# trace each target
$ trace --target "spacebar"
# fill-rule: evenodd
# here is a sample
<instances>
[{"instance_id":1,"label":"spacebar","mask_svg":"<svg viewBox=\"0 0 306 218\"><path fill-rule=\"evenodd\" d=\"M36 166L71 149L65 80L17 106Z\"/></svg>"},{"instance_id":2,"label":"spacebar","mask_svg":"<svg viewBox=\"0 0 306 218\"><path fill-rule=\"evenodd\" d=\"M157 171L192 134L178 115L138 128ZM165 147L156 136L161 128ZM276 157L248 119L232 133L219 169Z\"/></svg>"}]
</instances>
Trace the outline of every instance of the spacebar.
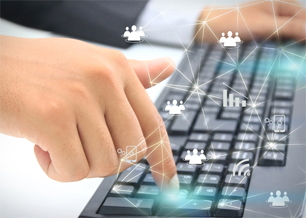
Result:
<instances>
[{"instance_id":1,"label":"spacebar","mask_svg":"<svg viewBox=\"0 0 306 218\"><path fill-rule=\"evenodd\" d=\"M153 206L154 204L154 200L152 199L131 198L110 197L108 197L105 201L103 205L100 209L99 212L100 214L111 215L152 215Z\"/></svg>"}]
</instances>

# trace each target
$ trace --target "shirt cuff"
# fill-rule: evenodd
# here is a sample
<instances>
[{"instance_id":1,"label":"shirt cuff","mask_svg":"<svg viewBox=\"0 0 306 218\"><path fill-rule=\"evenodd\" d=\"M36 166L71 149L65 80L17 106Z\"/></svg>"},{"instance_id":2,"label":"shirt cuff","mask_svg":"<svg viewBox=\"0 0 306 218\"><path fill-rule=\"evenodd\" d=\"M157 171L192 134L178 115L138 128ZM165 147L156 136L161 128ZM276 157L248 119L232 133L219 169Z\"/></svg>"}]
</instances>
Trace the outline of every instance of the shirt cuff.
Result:
<instances>
[{"instance_id":1,"label":"shirt cuff","mask_svg":"<svg viewBox=\"0 0 306 218\"><path fill-rule=\"evenodd\" d=\"M150 0L144 9L139 16L136 26L138 27L142 26L145 33L147 37L145 40L151 43L165 44L171 46L179 46L177 47L187 46L191 43L194 37L194 33L197 23L198 19L203 8L201 8L197 11L193 11L193 13L180 13L176 11L169 9L161 8L159 4L154 0Z\"/></svg>"}]
</instances>

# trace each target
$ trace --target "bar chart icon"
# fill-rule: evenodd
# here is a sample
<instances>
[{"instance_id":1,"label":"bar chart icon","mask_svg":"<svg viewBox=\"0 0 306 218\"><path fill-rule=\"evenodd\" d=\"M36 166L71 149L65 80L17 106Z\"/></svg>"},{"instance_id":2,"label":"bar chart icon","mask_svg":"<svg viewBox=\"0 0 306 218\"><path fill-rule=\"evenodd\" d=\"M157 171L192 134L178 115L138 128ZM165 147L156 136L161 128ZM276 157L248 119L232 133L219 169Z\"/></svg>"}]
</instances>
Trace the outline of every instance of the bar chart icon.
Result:
<instances>
[{"instance_id":1,"label":"bar chart icon","mask_svg":"<svg viewBox=\"0 0 306 218\"><path fill-rule=\"evenodd\" d=\"M229 94L229 98L228 96L228 92L227 90L223 90L223 107L234 107L234 103L235 105L235 107L240 107L240 101L239 97L235 97L235 101L234 99L234 95L233 94ZM244 107L246 107L246 100L242 100L241 102L241 106Z\"/></svg>"}]
</instances>

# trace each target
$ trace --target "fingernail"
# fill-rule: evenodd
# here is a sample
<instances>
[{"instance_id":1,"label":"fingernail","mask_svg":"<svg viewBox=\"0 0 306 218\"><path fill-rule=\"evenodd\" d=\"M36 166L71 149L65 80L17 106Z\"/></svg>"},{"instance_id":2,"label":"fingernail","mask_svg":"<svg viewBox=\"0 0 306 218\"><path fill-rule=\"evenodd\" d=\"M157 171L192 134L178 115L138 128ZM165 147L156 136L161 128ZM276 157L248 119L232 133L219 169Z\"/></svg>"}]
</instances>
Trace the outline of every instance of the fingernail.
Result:
<instances>
[{"instance_id":1,"label":"fingernail","mask_svg":"<svg viewBox=\"0 0 306 218\"><path fill-rule=\"evenodd\" d=\"M168 184L164 184L162 191L164 195L171 196L176 195L178 192L180 187L179 184L179 180L177 174L176 174L170 179L172 180L169 180Z\"/></svg>"}]
</instances>

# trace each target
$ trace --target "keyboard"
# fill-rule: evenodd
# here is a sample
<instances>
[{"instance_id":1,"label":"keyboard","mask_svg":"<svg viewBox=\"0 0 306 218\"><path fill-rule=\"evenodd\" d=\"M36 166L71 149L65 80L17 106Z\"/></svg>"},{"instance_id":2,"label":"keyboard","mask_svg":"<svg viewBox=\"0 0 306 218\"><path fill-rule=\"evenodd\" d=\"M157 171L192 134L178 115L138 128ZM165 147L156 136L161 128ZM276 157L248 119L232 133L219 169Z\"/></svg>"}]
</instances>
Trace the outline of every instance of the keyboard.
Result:
<instances>
[{"instance_id":1,"label":"keyboard","mask_svg":"<svg viewBox=\"0 0 306 218\"><path fill-rule=\"evenodd\" d=\"M135 164L120 174L105 178L79 217L259 217L301 217L305 202L306 163L305 159L305 126L306 120L305 69L301 60L305 57L305 52L295 56L302 46L297 43L278 46L275 42L243 44L239 49L225 49L218 45L207 45L195 46L186 52L183 59L157 101L156 105L167 129L180 183L179 193L174 197L163 196L155 184L148 164L145 159ZM202 150L208 159L201 165L189 164L184 160L189 150L192 154L193 149ZM165 109L167 101L182 101L186 110L180 115L170 115ZM279 189L284 197L285 191L290 200L282 207L268 201L271 193L276 197ZM279 49L286 48L286 52Z\"/></svg>"}]
</instances>

